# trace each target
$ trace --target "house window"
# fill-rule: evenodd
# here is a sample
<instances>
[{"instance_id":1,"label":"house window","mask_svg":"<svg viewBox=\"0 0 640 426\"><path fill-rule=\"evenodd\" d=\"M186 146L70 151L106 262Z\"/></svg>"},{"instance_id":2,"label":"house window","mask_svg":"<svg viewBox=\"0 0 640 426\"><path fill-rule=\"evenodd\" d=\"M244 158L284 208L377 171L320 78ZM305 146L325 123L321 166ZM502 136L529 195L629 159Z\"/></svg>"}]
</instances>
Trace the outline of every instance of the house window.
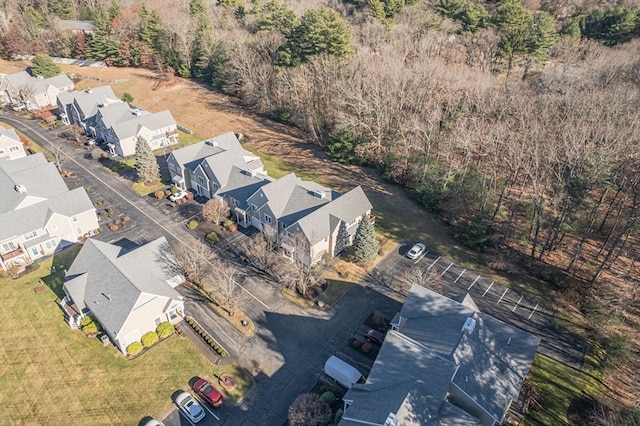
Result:
<instances>
[{"instance_id":1,"label":"house window","mask_svg":"<svg viewBox=\"0 0 640 426\"><path fill-rule=\"evenodd\" d=\"M29 233L24 235L24 240L26 241L34 238L38 236L37 231L33 231Z\"/></svg>"},{"instance_id":2,"label":"house window","mask_svg":"<svg viewBox=\"0 0 640 426\"><path fill-rule=\"evenodd\" d=\"M239 204L239 203L236 199L232 199L232 204L237 207Z\"/></svg>"},{"instance_id":3,"label":"house window","mask_svg":"<svg viewBox=\"0 0 640 426\"><path fill-rule=\"evenodd\" d=\"M82 235L83 233L82 229L83 228L80 227L76 228L76 234L78 235Z\"/></svg>"},{"instance_id":4,"label":"house window","mask_svg":"<svg viewBox=\"0 0 640 426\"><path fill-rule=\"evenodd\" d=\"M72 216L72 222L77 222L78 220L77 216Z\"/></svg>"},{"instance_id":5,"label":"house window","mask_svg":"<svg viewBox=\"0 0 640 426\"><path fill-rule=\"evenodd\" d=\"M134 342L140 340L140 333L138 328L125 336L125 347Z\"/></svg>"},{"instance_id":6,"label":"house window","mask_svg":"<svg viewBox=\"0 0 640 426\"><path fill-rule=\"evenodd\" d=\"M0 148L0 154L4 154L5 151L3 151L5 150Z\"/></svg>"},{"instance_id":7,"label":"house window","mask_svg":"<svg viewBox=\"0 0 640 426\"><path fill-rule=\"evenodd\" d=\"M44 245L47 250L51 250L55 248L57 244L55 239L52 239L45 242Z\"/></svg>"},{"instance_id":8,"label":"house window","mask_svg":"<svg viewBox=\"0 0 640 426\"><path fill-rule=\"evenodd\" d=\"M253 211L257 211L258 209L256 205L255 204L251 204L251 210Z\"/></svg>"},{"instance_id":9,"label":"house window","mask_svg":"<svg viewBox=\"0 0 640 426\"><path fill-rule=\"evenodd\" d=\"M264 217L265 221L270 224L272 224L272 219L269 215L265 214Z\"/></svg>"},{"instance_id":10,"label":"house window","mask_svg":"<svg viewBox=\"0 0 640 426\"><path fill-rule=\"evenodd\" d=\"M204 183L204 178L202 176L198 176L198 181L202 186Z\"/></svg>"},{"instance_id":11,"label":"house window","mask_svg":"<svg viewBox=\"0 0 640 426\"><path fill-rule=\"evenodd\" d=\"M162 317L160 316L155 319L155 326L158 327L162 321Z\"/></svg>"},{"instance_id":12,"label":"house window","mask_svg":"<svg viewBox=\"0 0 640 426\"><path fill-rule=\"evenodd\" d=\"M213 184L213 189L216 190L218 189L218 184L214 183Z\"/></svg>"},{"instance_id":13,"label":"house window","mask_svg":"<svg viewBox=\"0 0 640 426\"><path fill-rule=\"evenodd\" d=\"M8 242L2 244L2 252L4 253L8 253L13 251L17 249L16 244L15 246L14 242Z\"/></svg>"},{"instance_id":14,"label":"house window","mask_svg":"<svg viewBox=\"0 0 640 426\"><path fill-rule=\"evenodd\" d=\"M15 146L11 146L9 149L10 152L16 152L20 151L19 146L17 145L13 145Z\"/></svg>"},{"instance_id":15,"label":"house window","mask_svg":"<svg viewBox=\"0 0 640 426\"><path fill-rule=\"evenodd\" d=\"M40 255L39 249L35 246L33 247L31 247L32 258L33 257L39 257Z\"/></svg>"}]
</instances>

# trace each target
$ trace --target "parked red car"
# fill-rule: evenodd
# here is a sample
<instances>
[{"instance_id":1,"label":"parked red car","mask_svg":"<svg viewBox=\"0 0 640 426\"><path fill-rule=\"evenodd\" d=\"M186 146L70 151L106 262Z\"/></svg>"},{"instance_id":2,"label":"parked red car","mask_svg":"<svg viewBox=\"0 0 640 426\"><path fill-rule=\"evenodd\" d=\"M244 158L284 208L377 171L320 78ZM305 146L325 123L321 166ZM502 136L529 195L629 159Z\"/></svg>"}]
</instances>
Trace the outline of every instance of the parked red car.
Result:
<instances>
[{"instance_id":1,"label":"parked red car","mask_svg":"<svg viewBox=\"0 0 640 426\"><path fill-rule=\"evenodd\" d=\"M219 407L223 402L224 399L221 393L216 389L206 380L201 378L195 382L194 387L193 387L197 394L205 401L215 408Z\"/></svg>"}]
</instances>

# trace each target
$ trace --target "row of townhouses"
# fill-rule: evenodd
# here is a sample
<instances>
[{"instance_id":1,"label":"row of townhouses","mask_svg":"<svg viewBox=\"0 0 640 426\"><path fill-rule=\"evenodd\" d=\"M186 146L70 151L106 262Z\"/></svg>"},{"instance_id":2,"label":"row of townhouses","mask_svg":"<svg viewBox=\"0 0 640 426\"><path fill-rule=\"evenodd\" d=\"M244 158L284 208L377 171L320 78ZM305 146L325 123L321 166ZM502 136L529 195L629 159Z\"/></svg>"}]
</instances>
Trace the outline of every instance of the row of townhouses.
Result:
<instances>
[{"instance_id":1,"label":"row of townhouses","mask_svg":"<svg viewBox=\"0 0 640 426\"><path fill-rule=\"evenodd\" d=\"M168 110L152 113L130 105L118 99L109 86L100 87L81 91L74 91L74 83L64 74L49 78L33 77L26 70L12 74L0 74L0 99L5 105L9 105L15 110L24 110L33 111L57 106L59 117L65 125L74 124L82 127L84 133L104 142L111 153L124 157L133 155L138 138L144 138L153 150L179 143L177 124Z\"/></svg>"}]
</instances>

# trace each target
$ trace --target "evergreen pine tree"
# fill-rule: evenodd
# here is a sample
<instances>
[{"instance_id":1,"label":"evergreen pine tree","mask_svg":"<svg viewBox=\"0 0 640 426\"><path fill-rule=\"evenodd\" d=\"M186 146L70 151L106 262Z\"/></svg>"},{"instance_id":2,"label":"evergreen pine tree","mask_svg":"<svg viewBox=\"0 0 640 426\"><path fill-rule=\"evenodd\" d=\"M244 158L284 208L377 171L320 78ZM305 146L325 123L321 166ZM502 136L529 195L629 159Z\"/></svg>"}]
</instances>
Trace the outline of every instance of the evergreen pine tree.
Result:
<instances>
[{"instance_id":1,"label":"evergreen pine tree","mask_svg":"<svg viewBox=\"0 0 640 426\"><path fill-rule=\"evenodd\" d=\"M149 145L143 137L138 137L135 150L135 165L138 175L139 181L148 182L156 180L160 178L159 166Z\"/></svg>"},{"instance_id":2,"label":"evergreen pine tree","mask_svg":"<svg viewBox=\"0 0 640 426\"><path fill-rule=\"evenodd\" d=\"M60 73L60 69L53 61L48 55L36 55L32 61L31 71L34 76L41 76L45 78L49 78L57 75Z\"/></svg>"},{"instance_id":3,"label":"evergreen pine tree","mask_svg":"<svg viewBox=\"0 0 640 426\"><path fill-rule=\"evenodd\" d=\"M355 234L352 248L353 260L357 263L369 263L374 260L378 252L378 243L375 237L375 233L373 225L371 223L369 215L366 215L360 222Z\"/></svg>"}]
</instances>

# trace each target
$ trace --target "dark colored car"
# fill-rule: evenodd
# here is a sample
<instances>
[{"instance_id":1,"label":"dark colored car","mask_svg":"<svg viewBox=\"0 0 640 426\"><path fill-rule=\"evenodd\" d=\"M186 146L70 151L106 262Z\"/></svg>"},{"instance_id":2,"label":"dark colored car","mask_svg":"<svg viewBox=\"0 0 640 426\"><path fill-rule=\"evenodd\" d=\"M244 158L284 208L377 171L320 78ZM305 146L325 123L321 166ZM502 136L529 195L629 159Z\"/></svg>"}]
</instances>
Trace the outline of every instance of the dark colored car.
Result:
<instances>
[{"instance_id":1,"label":"dark colored car","mask_svg":"<svg viewBox=\"0 0 640 426\"><path fill-rule=\"evenodd\" d=\"M384 334L382 332L372 329L370 329L365 335L365 339L371 342L381 346L383 342L384 338Z\"/></svg>"},{"instance_id":2,"label":"dark colored car","mask_svg":"<svg viewBox=\"0 0 640 426\"><path fill-rule=\"evenodd\" d=\"M199 396L205 401L215 408L219 407L223 402L224 399L221 393L216 389L206 380L201 378L194 383L194 389Z\"/></svg>"}]
</instances>

